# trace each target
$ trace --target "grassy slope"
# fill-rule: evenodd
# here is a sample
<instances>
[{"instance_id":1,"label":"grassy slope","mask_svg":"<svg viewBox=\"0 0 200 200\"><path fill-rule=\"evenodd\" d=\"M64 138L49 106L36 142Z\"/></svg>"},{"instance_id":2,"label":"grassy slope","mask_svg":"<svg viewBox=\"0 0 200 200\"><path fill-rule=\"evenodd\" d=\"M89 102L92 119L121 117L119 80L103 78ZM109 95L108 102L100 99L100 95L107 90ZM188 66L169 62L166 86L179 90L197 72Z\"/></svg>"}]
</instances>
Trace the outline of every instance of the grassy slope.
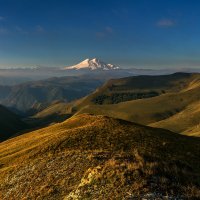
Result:
<instances>
[{"instance_id":1,"label":"grassy slope","mask_svg":"<svg viewBox=\"0 0 200 200\"><path fill-rule=\"evenodd\" d=\"M72 116L72 108L73 102L69 103L61 102L56 102L50 106L34 115L26 119L26 123L27 123L32 127L40 127L44 126L58 122L61 122Z\"/></svg>"},{"instance_id":2,"label":"grassy slope","mask_svg":"<svg viewBox=\"0 0 200 200\"><path fill-rule=\"evenodd\" d=\"M101 116L93 116L84 114L84 115L75 116L61 123L55 125L13 138L0 144L0 198L9 200L26 198L33 199L68 199L120 199L134 197L138 199L147 195L151 195L155 198L161 197L162 199L166 195L173 197L181 196L191 198L200 197L200 192L199 188L200 182L200 143L199 139L185 136L178 135L169 131L147 127L129 122Z\"/></svg>"},{"instance_id":3,"label":"grassy slope","mask_svg":"<svg viewBox=\"0 0 200 200\"><path fill-rule=\"evenodd\" d=\"M200 102L198 101L188 106L184 109L184 110L164 120L151 124L149 124L153 127L159 127L168 129L175 132L179 132L185 134L195 136L200 136Z\"/></svg>"},{"instance_id":4,"label":"grassy slope","mask_svg":"<svg viewBox=\"0 0 200 200\"><path fill-rule=\"evenodd\" d=\"M145 99L135 100L124 102L118 104L106 105L94 105L90 104L84 107L80 107L79 113L87 112L95 114L103 114L132 121L138 122L143 124L147 124L159 121L163 119L167 118L176 113L184 109L188 105L192 103L197 101L200 97L199 88L196 88L188 91L180 92L177 96L177 93L172 93L166 94L156 97Z\"/></svg>"},{"instance_id":5,"label":"grassy slope","mask_svg":"<svg viewBox=\"0 0 200 200\"><path fill-rule=\"evenodd\" d=\"M78 110L77 114L82 113L102 114L103 115L119 118L143 124L147 125L157 123L153 126L163 127L177 132L185 131L184 134L189 134L186 130L193 126L195 127L198 125L197 122L199 118L199 110L197 104L200 99L200 74L189 75L189 78L184 78L181 80L182 86L177 90L172 88L171 91L167 92L156 97L135 100L123 102L116 104L111 104L97 105L92 102L92 99L98 94L101 89L85 98L83 101L76 106ZM194 117L187 120L191 121L190 122L189 126L182 130L181 120L178 120L182 113L183 111L185 120L189 114ZM190 104L196 104L196 107L194 106L190 109ZM193 116L191 109L195 110L195 114ZM198 135L198 129L195 134ZM165 88L160 85L159 86L161 88Z\"/></svg>"},{"instance_id":6,"label":"grassy slope","mask_svg":"<svg viewBox=\"0 0 200 200\"><path fill-rule=\"evenodd\" d=\"M8 110L4 107L0 105L0 142L10 137L11 137L19 131L24 129L27 128L26 124L22 122L18 116Z\"/></svg>"},{"instance_id":7,"label":"grassy slope","mask_svg":"<svg viewBox=\"0 0 200 200\"><path fill-rule=\"evenodd\" d=\"M61 122L67 119L73 115L76 111L75 108L76 110L75 106L79 104L84 98L80 99L78 99L78 100L67 103L65 102L56 102L54 103L50 106L32 116L27 119L26 121L29 125L33 127L37 127L49 125L57 122Z\"/></svg>"}]
</instances>

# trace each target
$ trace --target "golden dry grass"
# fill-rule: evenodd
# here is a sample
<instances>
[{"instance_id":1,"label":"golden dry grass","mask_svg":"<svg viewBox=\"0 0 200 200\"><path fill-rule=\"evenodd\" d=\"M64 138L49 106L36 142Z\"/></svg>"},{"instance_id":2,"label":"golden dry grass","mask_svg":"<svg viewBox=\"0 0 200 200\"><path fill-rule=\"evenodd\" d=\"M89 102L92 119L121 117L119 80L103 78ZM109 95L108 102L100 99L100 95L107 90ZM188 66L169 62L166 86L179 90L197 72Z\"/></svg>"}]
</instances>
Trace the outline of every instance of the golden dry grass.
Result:
<instances>
[{"instance_id":1,"label":"golden dry grass","mask_svg":"<svg viewBox=\"0 0 200 200\"><path fill-rule=\"evenodd\" d=\"M152 128L125 121L102 116L94 116L86 114L82 114L71 118L62 123L57 124L13 138L0 144L0 199L64 199L113 199L134 198L138 199L150 196L163 199L166 196L179 199L184 198L196 198L200 197L200 163L199 159L200 155L200 139L178 135L172 132L161 129Z\"/></svg>"}]
</instances>

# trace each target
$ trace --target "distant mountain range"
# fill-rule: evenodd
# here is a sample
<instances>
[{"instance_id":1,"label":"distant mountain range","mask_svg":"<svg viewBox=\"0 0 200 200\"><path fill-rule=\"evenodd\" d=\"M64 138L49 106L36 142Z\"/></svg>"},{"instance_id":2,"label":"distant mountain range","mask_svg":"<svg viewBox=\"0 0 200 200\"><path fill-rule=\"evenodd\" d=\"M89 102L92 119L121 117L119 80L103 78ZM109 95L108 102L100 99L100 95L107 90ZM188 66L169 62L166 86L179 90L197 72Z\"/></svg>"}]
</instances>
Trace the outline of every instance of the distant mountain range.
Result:
<instances>
[{"instance_id":1,"label":"distant mountain range","mask_svg":"<svg viewBox=\"0 0 200 200\"><path fill-rule=\"evenodd\" d=\"M19 114L32 114L41 110L47 107L56 101L69 102L83 97L94 91L97 87L101 86L103 83L111 78L118 78L123 76L128 74L127 73L123 73L117 70L116 74L111 71L94 71L90 74L71 76L58 77L50 78L42 80L34 81L30 81L25 83L19 84L12 86L4 86L0 85L0 103L7 107L11 108L15 112Z\"/></svg>"},{"instance_id":2,"label":"distant mountain range","mask_svg":"<svg viewBox=\"0 0 200 200\"><path fill-rule=\"evenodd\" d=\"M63 69L68 70L84 70L82 69L87 70L114 70L119 69L119 67L112 64L108 64L96 58L92 58L94 59L86 59L79 63L75 65L66 67Z\"/></svg>"},{"instance_id":3,"label":"distant mountain range","mask_svg":"<svg viewBox=\"0 0 200 200\"><path fill-rule=\"evenodd\" d=\"M0 93L5 94L0 96L0 103L10 108L17 113L30 114L34 113L46 107L56 101L60 101L69 102L73 100L78 99L84 96L89 94L102 84L105 80L104 79L81 77L69 76L67 77L51 78L39 81L34 81L8 87L9 86L0 86Z\"/></svg>"},{"instance_id":4,"label":"distant mountain range","mask_svg":"<svg viewBox=\"0 0 200 200\"><path fill-rule=\"evenodd\" d=\"M53 77L74 76L87 75L91 75L99 73L101 75L102 72L111 73L115 76L118 77L136 76L141 75L160 75L171 74L177 72L187 72L189 73L200 72L200 69L196 68L165 68L167 69L161 68L154 69L139 67L131 67L127 68L124 66L119 66L112 64L107 63L97 58L90 59L88 58L75 65L69 66L64 67L64 66L57 67L39 66L41 65L25 67L20 67L0 68L0 85L14 85L27 82L28 81L33 81L45 79Z\"/></svg>"}]
</instances>

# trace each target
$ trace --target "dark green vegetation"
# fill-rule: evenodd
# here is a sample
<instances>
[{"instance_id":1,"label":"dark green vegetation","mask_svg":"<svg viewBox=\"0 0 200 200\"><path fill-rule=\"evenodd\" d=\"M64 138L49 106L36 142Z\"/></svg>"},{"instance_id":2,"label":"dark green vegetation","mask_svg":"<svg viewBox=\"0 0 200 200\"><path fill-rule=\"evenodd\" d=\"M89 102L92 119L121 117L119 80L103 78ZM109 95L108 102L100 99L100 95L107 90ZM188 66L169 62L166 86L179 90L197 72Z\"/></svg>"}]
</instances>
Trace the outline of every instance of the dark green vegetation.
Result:
<instances>
[{"instance_id":1,"label":"dark green vegetation","mask_svg":"<svg viewBox=\"0 0 200 200\"><path fill-rule=\"evenodd\" d=\"M4 107L0 105L0 142L14 136L16 133L28 127L27 126L24 122L22 122L18 116L10 111Z\"/></svg>"},{"instance_id":2,"label":"dark green vegetation","mask_svg":"<svg viewBox=\"0 0 200 200\"><path fill-rule=\"evenodd\" d=\"M121 120L100 116L84 115L75 116L62 123L56 124L52 126L22 135L4 142L0 144L0 197L2 200L23 199L115 199L138 199L145 198L162 199L166 198L179 199L198 199L200 195L200 142L199 138L178 135L172 132L161 129L152 128Z\"/></svg>"},{"instance_id":3,"label":"dark green vegetation","mask_svg":"<svg viewBox=\"0 0 200 200\"><path fill-rule=\"evenodd\" d=\"M96 97L92 100L95 104L101 104L99 105L106 104L114 104L126 101L137 99L149 98L152 97L157 96L160 94L157 92L151 91L149 92L142 93L140 92L136 92L130 93L132 92L128 92L122 93L124 92L117 93L113 93L110 95L100 95Z\"/></svg>"}]
</instances>

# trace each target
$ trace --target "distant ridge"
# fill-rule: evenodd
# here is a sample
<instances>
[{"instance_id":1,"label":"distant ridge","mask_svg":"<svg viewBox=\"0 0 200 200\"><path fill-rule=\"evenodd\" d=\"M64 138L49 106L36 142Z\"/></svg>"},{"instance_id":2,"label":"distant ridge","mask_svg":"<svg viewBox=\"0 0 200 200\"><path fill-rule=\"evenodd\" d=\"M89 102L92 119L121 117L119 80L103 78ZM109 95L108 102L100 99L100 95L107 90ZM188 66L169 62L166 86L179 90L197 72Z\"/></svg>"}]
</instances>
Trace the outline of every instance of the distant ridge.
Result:
<instances>
[{"instance_id":1,"label":"distant ridge","mask_svg":"<svg viewBox=\"0 0 200 200\"><path fill-rule=\"evenodd\" d=\"M112 64L108 64L96 58L90 59L88 58L84 60L76 65L70 66L65 67L64 70L84 70L82 69L89 70L114 70L119 69L119 67Z\"/></svg>"}]
</instances>

